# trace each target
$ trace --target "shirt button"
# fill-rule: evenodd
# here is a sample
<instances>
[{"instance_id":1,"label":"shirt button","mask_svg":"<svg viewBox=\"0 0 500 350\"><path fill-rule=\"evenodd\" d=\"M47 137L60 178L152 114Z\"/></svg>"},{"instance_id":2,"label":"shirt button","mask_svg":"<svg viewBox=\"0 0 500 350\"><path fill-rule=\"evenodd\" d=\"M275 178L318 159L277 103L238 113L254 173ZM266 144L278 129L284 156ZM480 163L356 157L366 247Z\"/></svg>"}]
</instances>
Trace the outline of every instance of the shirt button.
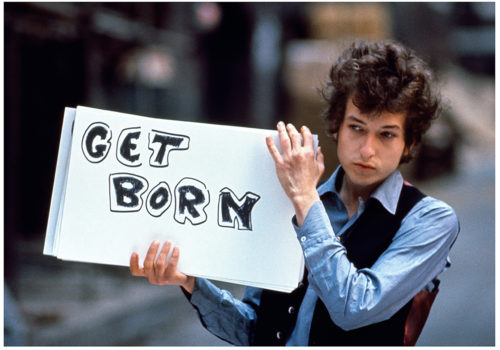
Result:
<instances>
[{"instance_id":1,"label":"shirt button","mask_svg":"<svg viewBox=\"0 0 500 350\"><path fill-rule=\"evenodd\" d=\"M305 242L307 238L305 237L307 236L303 236L300 238L301 242Z\"/></svg>"},{"instance_id":2,"label":"shirt button","mask_svg":"<svg viewBox=\"0 0 500 350\"><path fill-rule=\"evenodd\" d=\"M282 333L283 332L279 331L276 333L276 338L279 339L283 338L282 337Z\"/></svg>"},{"instance_id":3,"label":"shirt button","mask_svg":"<svg viewBox=\"0 0 500 350\"><path fill-rule=\"evenodd\" d=\"M292 306L290 306L288 310L288 312L291 316L295 311L295 308Z\"/></svg>"}]
</instances>

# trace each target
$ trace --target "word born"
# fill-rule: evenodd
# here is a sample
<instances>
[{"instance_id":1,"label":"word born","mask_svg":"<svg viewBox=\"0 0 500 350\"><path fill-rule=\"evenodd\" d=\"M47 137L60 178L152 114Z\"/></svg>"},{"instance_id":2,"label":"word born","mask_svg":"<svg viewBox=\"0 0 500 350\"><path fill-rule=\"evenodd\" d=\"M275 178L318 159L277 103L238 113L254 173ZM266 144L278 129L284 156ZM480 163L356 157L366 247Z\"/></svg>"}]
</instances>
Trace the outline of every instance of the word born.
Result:
<instances>
[{"instance_id":1,"label":"word born","mask_svg":"<svg viewBox=\"0 0 500 350\"><path fill-rule=\"evenodd\" d=\"M150 190L146 198L146 208L149 214L154 217L160 217L171 205L173 196L175 203L174 220L183 225L188 220L194 225L203 224L207 219L206 208L210 201L210 194L204 183L198 180L186 177L179 181L174 190L174 197L167 182L162 181ZM143 195L147 192L149 185L147 180L141 176L125 173L116 173L109 176L110 199L111 212L133 212L140 211L143 205ZM251 212L254 205L261 197L251 192L247 192L242 198L238 198L229 188L224 188L219 192L218 209L218 226L235 228L237 221L239 230L252 230Z\"/></svg>"}]
</instances>

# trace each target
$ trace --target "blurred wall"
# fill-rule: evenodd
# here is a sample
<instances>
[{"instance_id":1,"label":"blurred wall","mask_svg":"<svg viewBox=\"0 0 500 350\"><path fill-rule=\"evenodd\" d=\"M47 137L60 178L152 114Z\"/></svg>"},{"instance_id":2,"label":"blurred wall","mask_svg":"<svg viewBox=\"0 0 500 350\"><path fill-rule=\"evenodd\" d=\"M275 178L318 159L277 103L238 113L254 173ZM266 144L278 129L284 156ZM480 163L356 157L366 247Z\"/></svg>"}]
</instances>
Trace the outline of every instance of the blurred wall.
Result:
<instances>
[{"instance_id":1,"label":"blurred wall","mask_svg":"<svg viewBox=\"0 0 500 350\"><path fill-rule=\"evenodd\" d=\"M135 3L21 3L5 3L4 23L5 35L5 229L7 242L17 234L40 237L45 228L63 108L80 104L149 116L257 127L272 128L277 120L284 119L299 124L308 124L318 135L325 151L328 171L336 166L335 148L324 132L320 116L323 107L318 89L323 84L331 62L351 40L374 40L393 37L414 47L438 69L453 61L476 73L493 75L494 71L494 12L492 3Z\"/></svg>"},{"instance_id":2,"label":"blurred wall","mask_svg":"<svg viewBox=\"0 0 500 350\"><path fill-rule=\"evenodd\" d=\"M414 47L438 69L453 61L472 72L492 76L494 72L494 3L132 3L5 3L4 23L5 35L5 116L5 230L7 243L17 235L41 237L45 228L63 108L80 104L149 116L267 128L273 128L276 120L283 119L299 124L308 124L318 135L326 153L329 172L336 166L335 151L331 141L324 134L320 116L323 107L318 89L322 87L332 59L352 40L372 40L393 37ZM6 254L13 257L8 243Z\"/></svg>"}]
</instances>

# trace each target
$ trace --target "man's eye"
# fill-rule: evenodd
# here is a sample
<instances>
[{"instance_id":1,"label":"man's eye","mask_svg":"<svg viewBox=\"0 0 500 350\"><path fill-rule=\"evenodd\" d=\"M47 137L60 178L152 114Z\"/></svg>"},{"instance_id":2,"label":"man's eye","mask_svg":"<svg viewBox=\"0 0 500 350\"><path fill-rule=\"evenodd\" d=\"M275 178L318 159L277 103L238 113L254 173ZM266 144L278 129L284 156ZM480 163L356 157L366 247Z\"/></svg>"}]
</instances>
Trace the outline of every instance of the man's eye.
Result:
<instances>
[{"instance_id":1,"label":"man's eye","mask_svg":"<svg viewBox=\"0 0 500 350\"><path fill-rule=\"evenodd\" d=\"M348 126L353 130L356 131L360 131L363 129L358 125L352 125Z\"/></svg>"},{"instance_id":2,"label":"man's eye","mask_svg":"<svg viewBox=\"0 0 500 350\"><path fill-rule=\"evenodd\" d=\"M382 135L385 138L390 139L395 137L395 134L394 134L390 132L383 132Z\"/></svg>"}]
</instances>

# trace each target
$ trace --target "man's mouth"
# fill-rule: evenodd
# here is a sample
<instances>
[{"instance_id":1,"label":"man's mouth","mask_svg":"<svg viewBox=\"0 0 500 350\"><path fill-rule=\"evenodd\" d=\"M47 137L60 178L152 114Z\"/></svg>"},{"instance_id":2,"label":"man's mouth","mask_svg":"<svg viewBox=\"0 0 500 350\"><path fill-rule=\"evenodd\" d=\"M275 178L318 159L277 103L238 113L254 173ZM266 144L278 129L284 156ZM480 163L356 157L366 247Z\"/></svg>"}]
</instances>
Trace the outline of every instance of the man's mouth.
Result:
<instances>
[{"instance_id":1,"label":"man's mouth","mask_svg":"<svg viewBox=\"0 0 500 350\"><path fill-rule=\"evenodd\" d=\"M367 171L371 171L376 169L373 165L365 163L354 163L355 167L361 170Z\"/></svg>"}]
</instances>

